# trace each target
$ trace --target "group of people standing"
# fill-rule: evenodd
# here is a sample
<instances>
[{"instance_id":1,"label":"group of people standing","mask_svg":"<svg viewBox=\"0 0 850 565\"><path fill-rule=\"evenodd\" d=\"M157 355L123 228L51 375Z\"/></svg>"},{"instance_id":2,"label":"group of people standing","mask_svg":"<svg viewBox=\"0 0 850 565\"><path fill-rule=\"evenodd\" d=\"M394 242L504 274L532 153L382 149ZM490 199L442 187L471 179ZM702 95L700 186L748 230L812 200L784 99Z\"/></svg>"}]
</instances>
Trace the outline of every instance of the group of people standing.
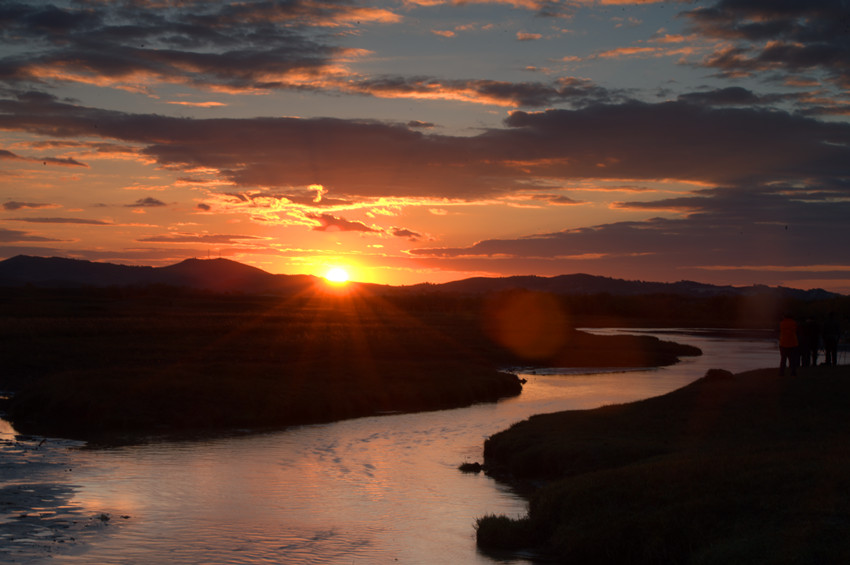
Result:
<instances>
[{"instance_id":1,"label":"group of people standing","mask_svg":"<svg viewBox=\"0 0 850 565\"><path fill-rule=\"evenodd\" d=\"M840 320L835 312L830 312L827 318L821 326L814 318L807 318L799 323L790 314L786 314L780 323L779 328L780 367L779 372L780 376L784 376L786 367L790 368L791 375L796 376L798 367L817 366L818 354L822 345L825 357L823 364L829 366L837 365L838 344L841 336Z\"/></svg>"}]
</instances>

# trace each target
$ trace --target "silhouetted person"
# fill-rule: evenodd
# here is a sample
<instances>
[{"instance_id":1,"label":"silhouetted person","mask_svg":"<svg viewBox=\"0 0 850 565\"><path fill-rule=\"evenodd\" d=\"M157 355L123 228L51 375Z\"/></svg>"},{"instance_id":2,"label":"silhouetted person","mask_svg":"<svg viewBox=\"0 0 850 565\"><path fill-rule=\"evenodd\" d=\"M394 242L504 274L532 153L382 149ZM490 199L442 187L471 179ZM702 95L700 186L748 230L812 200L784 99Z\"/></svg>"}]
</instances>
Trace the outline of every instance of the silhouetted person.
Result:
<instances>
[{"instance_id":1,"label":"silhouetted person","mask_svg":"<svg viewBox=\"0 0 850 565\"><path fill-rule=\"evenodd\" d=\"M790 365L791 375L796 377L799 358L798 350L797 323L789 314L785 314L779 325L780 333L779 337L780 361L779 375L784 377L786 365Z\"/></svg>"},{"instance_id":2,"label":"silhouetted person","mask_svg":"<svg viewBox=\"0 0 850 565\"><path fill-rule=\"evenodd\" d=\"M802 367L816 366L820 341L820 329L817 321L812 318L807 318L798 330L798 338L800 351L801 363Z\"/></svg>"},{"instance_id":3,"label":"silhouetted person","mask_svg":"<svg viewBox=\"0 0 850 565\"><path fill-rule=\"evenodd\" d=\"M841 332L840 321L834 311L829 313L828 317L824 324L822 334L825 353L825 364L829 366L837 366L837 354L838 344Z\"/></svg>"}]
</instances>

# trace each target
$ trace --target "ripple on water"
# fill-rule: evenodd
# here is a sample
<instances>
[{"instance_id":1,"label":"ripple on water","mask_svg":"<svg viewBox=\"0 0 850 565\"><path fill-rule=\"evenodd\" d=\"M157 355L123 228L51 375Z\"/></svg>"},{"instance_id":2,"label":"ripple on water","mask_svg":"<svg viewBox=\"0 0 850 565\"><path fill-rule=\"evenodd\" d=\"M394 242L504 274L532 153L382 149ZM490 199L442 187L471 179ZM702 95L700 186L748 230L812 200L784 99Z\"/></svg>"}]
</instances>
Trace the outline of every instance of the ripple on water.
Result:
<instances>
[{"instance_id":1,"label":"ripple on water","mask_svg":"<svg viewBox=\"0 0 850 565\"><path fill-rule=\"evenodd\" d=\"M75 502L76 488L73 484L73 468L69 466L68 449L82 445L77 442L13 436L17 439L4 438L0 443L0 505L0 562L29 563L56 556L80 554L94 538L118 527L118 523L131 519L86 508Z\"/></svg>"}]
</instances>

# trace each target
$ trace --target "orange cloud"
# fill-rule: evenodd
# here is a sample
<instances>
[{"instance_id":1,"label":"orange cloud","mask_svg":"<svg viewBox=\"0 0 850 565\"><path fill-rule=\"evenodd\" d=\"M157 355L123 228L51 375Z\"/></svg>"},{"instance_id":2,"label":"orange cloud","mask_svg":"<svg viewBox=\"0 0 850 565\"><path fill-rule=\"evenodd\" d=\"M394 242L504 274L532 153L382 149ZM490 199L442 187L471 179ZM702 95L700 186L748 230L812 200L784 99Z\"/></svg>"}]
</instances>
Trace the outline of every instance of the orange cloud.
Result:
<instances>
[{"instance_id":1,"label":"orange cloud","mask_svg":"<svg viewBox=\"0 0 850 565\"><path fill-rule=\"evenodd\" d=\"M660 49L656 47L624 47L601 52L595 54L594 57L599 58L621 58L646 55L654 55L659 53Z\"/></svg>"},{"instance_id":2,"label":"orange cloud","mask_svg":"<svg viewBox=\"0 0 850 565\"><path fill-rule=\"evenodd\" d=\"M406 0L406 3L414 5L430 7L430 6L449 5L474 4L491 4L508 5L517 8L524 8L530 10L538 11L546 5L546 0Z\"/></svg>"},{"instance_id":3,"label":"orange cloud","mask_svg":"<svg viewBox=\"0 0 850 565\"><path fill-rule=\"evenodd\" d=\"M517 32L516 37L518 41L532 41L542 39L542 34L536 33Z\"/></svg>"},{"instance_id":4,"label":"orange cloud","mask_svg":"<svg viewBox=\"0 0 850 565\"><path fill-rule=\"evenodd\" d=\"M195 107L205 108L226 106L226 103L208 101L210 102L199 102L177 101L166 101L167 104Z\"/></svg>"},{"instance_id":5,"label":"orange cloud","mask_svg":"<svg viewBox=\"0 0 850 565\"><path fill-rule=\"evenodd\" d=\"M671 44L675 44L682 43L690 39L693 39L694 36L686 37L680 34L664 34L664 35L652 38L648 41L652 43Z\"/></svg>"},{"instance_id":6,"label":"orange cloud","mask_svg":"<svg viewBox=\"0 0 850 565\"><path fill-rule=\"evenodd\" d=\"M595 1L602 5L641 5L658 3L663 2L668 0L588 0L591 2Z\"/></svg>"}]
</instances>

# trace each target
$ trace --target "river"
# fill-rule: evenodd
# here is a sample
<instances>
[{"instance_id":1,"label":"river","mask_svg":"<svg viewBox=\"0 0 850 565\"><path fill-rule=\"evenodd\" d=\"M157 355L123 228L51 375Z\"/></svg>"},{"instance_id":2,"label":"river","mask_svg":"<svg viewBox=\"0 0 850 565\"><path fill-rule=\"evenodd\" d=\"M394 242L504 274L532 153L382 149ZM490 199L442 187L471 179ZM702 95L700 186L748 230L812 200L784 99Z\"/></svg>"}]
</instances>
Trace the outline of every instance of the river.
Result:
<instances>
[{"instance_id":1,"label":"river","mask_svg":"<svg viewBox=\"0 0 850 565\"><path fill-rule=\"evenodd\" d=\"M688 330L668 330L658 337L700 347L704 354L667 368L627 371L542 371L523 375L528 381L520 397L453 410L362 418L323 425L297 427L273 433L94 450L61 440L15 442L8 439L13 430L0 424L5 488L8 500L25 492L35 498L28 509L0 510L0 550L2 563L195 564L414 564L455 563L460 564L531 563L519 557L496 559L476 550L474 520L486 514L524 515L526 501L484 475L459 473L460 463L480 461L485 438L534 414L626 402L666 393L701 377L710 367L738 371L776 365L778 354L771 339L713 337ZM614 329L595 332L636 332Z\"/></svg>"}]
</instances>

